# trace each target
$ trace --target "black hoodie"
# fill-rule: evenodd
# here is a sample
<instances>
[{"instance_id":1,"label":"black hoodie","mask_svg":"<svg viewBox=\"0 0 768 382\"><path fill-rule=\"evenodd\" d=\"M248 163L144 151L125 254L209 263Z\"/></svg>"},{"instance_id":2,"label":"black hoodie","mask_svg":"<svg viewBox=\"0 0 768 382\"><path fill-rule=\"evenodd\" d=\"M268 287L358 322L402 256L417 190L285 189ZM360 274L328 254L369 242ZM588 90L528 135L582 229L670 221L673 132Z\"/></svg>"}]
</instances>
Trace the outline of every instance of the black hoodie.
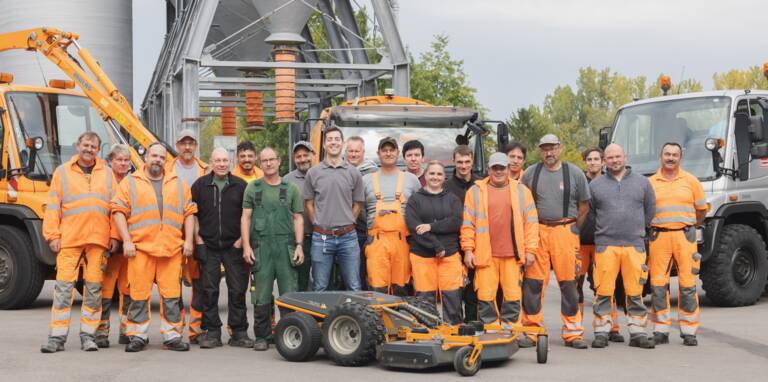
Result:
<instances>
[{"instance_id":1,"label":"black hoodie","mask_svg":"<svg viewBox=\"0 0 768 382\"><path fill-rule=\"evenodd\" d=\"M422 257L435 257L436 253L444 250L447 257L459 251L459 231L462 223L463 213L463 202L455 195L444 188L442 192L433 194L423 188L409 198L406 208L406 224L410 234L408 241L412 253ZM431 230L419 236L416 232L416 227L421 224L431 224Z\"/></svg>"}]
</instances>

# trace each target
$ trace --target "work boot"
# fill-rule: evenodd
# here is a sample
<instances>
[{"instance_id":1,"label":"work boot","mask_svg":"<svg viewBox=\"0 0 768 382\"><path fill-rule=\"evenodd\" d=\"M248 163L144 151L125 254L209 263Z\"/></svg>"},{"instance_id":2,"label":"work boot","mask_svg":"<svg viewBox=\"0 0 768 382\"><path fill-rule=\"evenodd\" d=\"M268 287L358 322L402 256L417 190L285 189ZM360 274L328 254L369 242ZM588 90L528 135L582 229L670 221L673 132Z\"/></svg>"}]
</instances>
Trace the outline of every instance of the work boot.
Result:
<instances>
[{"instance_id":1,"label":"work boot","mask_svg":"<svg viewBox=\"0 0 768 382\"><path fill-rule=\"evenodd\" d=\"M654 332L653 335L653 339L655 344L657 345L664 344L668 344L669 342L669 337L668 333Z\"/></svg>"},{"instance_id":2,"label":"work boot","mask_svg":"<svg viewBox=\"0 0 768 382\"><path fill-rule=\"evenodd\" d=\"M253 348L255 344L254 340L250 338L246 332L233 332L231 337L228 341L228 345L234 347Z\"/></svg>"},{"instance_id":3,"label":"work boot","mask_svg":"<svg viewBox=\"0 0 768 382\"><path fill-rule=\"evenodd\" d=\"M118 343L122 345L126 345L130 343L130 340L128 336L126 335L120 334L122 335L119 335Z\"/></svg>"},{"instance_id":4,"label":"work boot","mask_svg":"<svg viewBox=\"0 0 768 382\"><path fill-rule=\"evenodd\" d=\"M180 352L185 351L189 351L190 347L189 343L183 342L180 338L175 340L168 342L163 343L163 349L165 350L178 351Z\"/></svg>"},{"instance_id":5,"label":"work boot","mask_svg":"<svg viewBox=\"0 0 768 382\"><path fill-rule=\"evenodd\" d=\"M527 348L534 347L536 344L529 336L525 335L521 335L521 336L518 340L518 346L521 348Z\"/></svg>"},{"instance_id":6,"label":"work boot","mask_svg":"<svg viewBox=\"0 0 768 382\"><path fill-rule=\"evenodd\" d=\"M566 341L565 344L566 347L571 347L575 349L587 349L588 347L587 343L582 338L578 338L571 341Z\"/></svg>"},{"instance_id":7,"label":"work boot","mask_svg":"<svg viewBox=\"0 0 768 382\"><path fill-rule=\"evenodd\" d=\"M81 350L88 352L97 351L98 351L98 346L92 337L81 337Z\"/></svg>"},{"instance_id":8,"label":"work boot","mask_svg":"<svg viewBox=\"0 0 768 382\"><path fill-rule=\"evenodd\" d=\"M58 341L54 339L49 338L47 343L41 346L41 349L40 349L42 353L53 353L61 351L64 351L64 344L60 341Z\"/></svg>"},{"instance_id":9,"label":"work boot","mask_svg":"<svg viewBox=\"0 0 768 382\"><path fill-rule=\"evenodd\" d=\"M220 334L212 333L209 332L202 335L202 337L199 342L200 348L209 349L223 346L221 339Z\"/></svg>"},{"instance_id":10,"label":"work boot","mask_svg":"<svg viewBox=\"0 0 768 382\"><path fill-rule=\"evenodd\" d=\"M596 335L592 343L592 348L603 348L608 347L609 344L609 340L608 336L602 335Z\"/></svg>"},{"instance_id":11,"label":"work boot","mask_svg":"<svg viewBox=\"0 0 768 382\"><path fill-rule=\"evenodd\" d=\"M139 352L145 349L146 345L146 342L140 338L136 337L129 337L129 342L126 346L125 348L125 352Z\"/></svg>"},{"instance_id":12,"label":"work boot","mask_svg":"<svg viewBox=\"0 0 768 382\"><path fill-rule=\"evenodd\" d=\"M625 340L624 336L617 331L610 331L608 337L609 342L621 343L625 342Z\"/></svg>"},{"instance_id":13,"label":"work boot","mask_svg":"<svg viewBox=\"0 0 768 382\"><path fill-rule=\"evenodd\" d=\"M104 336L97 336L94 341L98 347L99 348L107 348L111 347L109 342L108 337Z\"/></svg>"},{"instance_id":14,"label":"work boot","mask_svg":"<svg viewBox=\"0 0 768 382\"><path fill-rule=\"evenodd\" d=\"M638 335L630 339L629 346L632 347L637 347L645 349L655 349L655 340L644 335Z\"/></svg>"},{"instance_id":15,"label":"work boot","mask_svg":"<svg viewBox=\"0 0 768 382\"><path fill-rule=\"evenodd\" d=\"M268 341L264 338L256 338L254 344L253 349L256 351L264 351L268 350L269 346Z\"/></svg>"},{"instance_id":16,"label":"work boot","mask_svg":"<svg viewBox=\"0 0 768 382\"><path fill-rule=\"evenodd\" d=\"M198 345L199 345L200 341L199 340L200 335L195 335L197 336L190 336L189 340L189 344Z\"/></svg>"},{"instance_id":17,"label":"work boot","mask_svg":"<svg viewBox=\"0 0 768 382\"><path fill-rule=\"evenodd\" d=\"M683 344L686 346L696 346L699 344L695 335L682 335L683 340Z\"/></svg>"}]
</instances>

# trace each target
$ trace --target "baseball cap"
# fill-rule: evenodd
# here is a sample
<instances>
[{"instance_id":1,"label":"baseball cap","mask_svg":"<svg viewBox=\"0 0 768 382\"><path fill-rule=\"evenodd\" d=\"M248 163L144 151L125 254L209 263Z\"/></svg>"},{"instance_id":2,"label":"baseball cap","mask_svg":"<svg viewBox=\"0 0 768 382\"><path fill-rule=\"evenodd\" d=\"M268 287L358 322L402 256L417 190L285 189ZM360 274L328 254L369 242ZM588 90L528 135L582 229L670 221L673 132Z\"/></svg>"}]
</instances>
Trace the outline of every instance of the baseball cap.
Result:
<instances>
[{"instance_id":1,"label":"baseball cap","mask_svg":"<svg viewBox=\"0 0 768 382\"><path fill-rule=\"evenodd\" d=\"M539 146L550 144L557 145L555 144L560 144L559 138L556 135L552 134L547 134L540 138L539 142Z\"/></svg>"},{"instance_id":2,"label":"baseball cap","mask_svg":"<svg viewBox=\"0 0 768 382\"><path fill-rule=\"evenodd\" d=\"M292 152L295 152L297 148L302 147L306 148L309 152L314 152L310 142L304 140L300 140L293 144Z\"/></svg>"},{"instance_id":3,"label":"baseball cap","mask_svg":"<svg viewBox=\"0 0 768 382\"><path fill-rule=\"evenodd\" d=\"M490 156L488 164L488 168L490 168L494 166L508 166L509 164L508 158L506 154L499 152L495 152L497 153L494 153Z\"/></svg>"},{"instance_id":4,"label":"baseball cap","mask_svg":"<svg viewBox=\"0 0 768 382\"><path fill-rule=\"evenodd\" d=\"M177 143L188 137L191 138L197 142L198 140L196 134L190 129L184 129L180 131L178 136L176 142Z\"/></svg>"},{"instance_id":5,"label":"baseball cap","mask_svg":"<svg viewBox=\"0 0 768 382\"><path fill-rule=\"evenodd\" d=\"M380 150L381 150L383 146L387 144L392 145L395 149L399 149L397 141L392 137L388 136L383 138L379 141L378 148Z\"/></svg>"}]
</instances>

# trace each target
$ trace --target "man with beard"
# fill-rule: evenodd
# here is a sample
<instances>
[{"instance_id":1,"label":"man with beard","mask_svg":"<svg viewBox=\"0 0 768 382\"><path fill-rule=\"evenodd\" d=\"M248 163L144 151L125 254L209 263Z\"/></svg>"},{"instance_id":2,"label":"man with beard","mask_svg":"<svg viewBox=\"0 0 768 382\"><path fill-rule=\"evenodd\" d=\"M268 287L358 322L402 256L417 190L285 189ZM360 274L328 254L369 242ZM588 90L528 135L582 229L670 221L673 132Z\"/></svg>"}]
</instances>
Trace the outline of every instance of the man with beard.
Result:
<instances>
[{"instance_id":1,"label":"man with beard","mask_svg":"<svg viewBox=\"0 0 768 382\"><path fill-rule=\"evenodd\" d=\"M128 260L128 278L132 303L128 306L127 331L130 340L125 352L138 352L144 349L148 342L148 332L150 324L150 300L153 283L157 283L161 302L160 316L164 350L189 351L189 344L182 341L183 323L181 312L181 287L180 283L182 256L187 258L193 255L196 205L191 198L190 190L174 172L164 172L167 150L159 143L152 143L145 154L145 167L127 176L120 186L111 203L112 214L123 244L124 253Z\"/></svg>"},{"instance_id":2,"label":"man with beard","mask_svg":"<svg viewBox=\"0 0 768 382\"><path fill-rule=\"evenodd\" d=\"M303 194L305 179L307 173L311 167L315 154L309 141L297 141L293 147L293 161L296 168L283 177L285 181L295 184L302 195ZM303 252L305 255L305 260L301 265L297 267L298 275L298 291L310 291L309 278L311 267L311 260L309 254L311 254L312 234L312 224L306 211L303 212L304 222L304 234L302 244Z\"/></svg>"},{"instance_id":3,"label":"man with beard","mask_svg":"<svg viewBox=\"0 0 768 382\"><path fill-rule=\"evenodd\" d=\"M237 145L236 154L237 163L232 171L232 175L236 176L242 179L247 183L259 179L263 177L263 173L260 168L256 164L256 147L249 141L244 141Z\"/></svg>"}]
</instances>

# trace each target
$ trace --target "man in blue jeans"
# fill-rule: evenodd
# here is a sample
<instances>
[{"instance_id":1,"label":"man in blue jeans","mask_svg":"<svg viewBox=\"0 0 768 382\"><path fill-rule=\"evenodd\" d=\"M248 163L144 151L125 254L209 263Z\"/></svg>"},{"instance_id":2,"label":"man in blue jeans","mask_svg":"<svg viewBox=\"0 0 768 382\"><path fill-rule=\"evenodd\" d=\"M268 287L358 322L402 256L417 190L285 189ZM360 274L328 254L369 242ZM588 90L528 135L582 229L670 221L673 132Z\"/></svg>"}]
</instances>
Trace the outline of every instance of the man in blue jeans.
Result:
<instances>
[{"instance_id":1,"label":"man in blue jeans","mask_svg":"<svg viewBox=\"0 0 768 382\"><path fill-rule=\"evenodd\" d=\"M323 161L309 170L305 176L304 196L306 212L313 224L312 245L311 250L312 274L314 282L313 289L318 292L327 290L334 260L338 265L347 290L356 291L361 290L360 273L360 250L355 229L355 222L365 198L362 177L358 169L343 160L341 155L344 142L342 132L334 125L325 130L323 137L325 157Z\"/></svg>"}]
</instances>

